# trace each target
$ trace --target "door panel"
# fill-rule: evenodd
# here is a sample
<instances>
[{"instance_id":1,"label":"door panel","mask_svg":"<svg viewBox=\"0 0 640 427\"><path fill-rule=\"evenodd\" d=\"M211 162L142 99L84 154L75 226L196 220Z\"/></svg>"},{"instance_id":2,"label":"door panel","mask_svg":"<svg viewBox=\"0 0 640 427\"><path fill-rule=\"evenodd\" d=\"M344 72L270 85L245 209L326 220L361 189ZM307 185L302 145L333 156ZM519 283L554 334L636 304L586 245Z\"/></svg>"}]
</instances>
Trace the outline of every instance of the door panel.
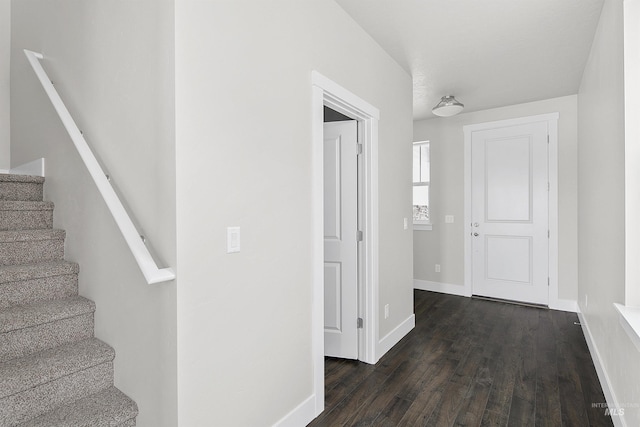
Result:
<instances>
[{"instance_id":1,"label":"door panel","mask_svg":"<svg viewBox=\"0 0 640 427\"><path fill-rule=\"evenodd\" d=\"M342 274L341 267L341 263L325 262L324 272L325 276L325 291L324 295L325 299L325 307L324 311L325 321L325 330L333 332L341 332L342 328L342 313L340 308L342 299L341 290L341 280Z\"/></svg>"},{"instance_id":2,"label":"door panel","mask_svg":"<svg viewBox=\"0 0 640 427\"><path fill-rule=\"evenodd\" d=\"M486 182L485 202L486 212L486 221L491 222L503 222L510 221L531 222L531 169L530 160L531 142L529 138L516 138L512 139L485 140L486 172L485 176Z\"/></svg>"},{"instance_id":3,"label":"door panel","mask_svg":"<svg viewBox=\"0 0 640 427\"><path fill-rule=\"evenodd\" d=\"M472 285L474 294L511 300L541 304L548 304L548 150L546 121L529 124L472 132Z\"/></svg>"},{"instance_id":4,"label":"door panel","mask_svg":"<svg viewBox=\"0 0 640 427\"><path fill-rule=\"evenodd\" d=\"M348 121L324 123L324 193L325 307L325 355L329 356L353 359L358 359L358 342L357 319L358 312L357 295L357 242L356 238L357 226L357 121Z\"/></svg>"}]
</instances>

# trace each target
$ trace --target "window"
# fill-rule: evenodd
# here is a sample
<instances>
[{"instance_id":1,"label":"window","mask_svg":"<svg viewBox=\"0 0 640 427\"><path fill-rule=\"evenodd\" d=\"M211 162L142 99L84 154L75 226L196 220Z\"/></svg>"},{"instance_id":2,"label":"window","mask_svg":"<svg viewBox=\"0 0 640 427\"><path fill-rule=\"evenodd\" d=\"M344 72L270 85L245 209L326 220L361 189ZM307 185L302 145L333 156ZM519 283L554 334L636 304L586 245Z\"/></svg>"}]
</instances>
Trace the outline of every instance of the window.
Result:
<instances>
[{"instance_id":1,"label":"window","mask_svg":"<svg viewBox=\"0 0 640 427\"><path fill-rule=\"evenodd\" d=\"M429 207L430 164L430 145L429 141L414 142L413 149L413 217L414 229L419 230L431 230L431 225Z\"/></svg>"}]
</instances>

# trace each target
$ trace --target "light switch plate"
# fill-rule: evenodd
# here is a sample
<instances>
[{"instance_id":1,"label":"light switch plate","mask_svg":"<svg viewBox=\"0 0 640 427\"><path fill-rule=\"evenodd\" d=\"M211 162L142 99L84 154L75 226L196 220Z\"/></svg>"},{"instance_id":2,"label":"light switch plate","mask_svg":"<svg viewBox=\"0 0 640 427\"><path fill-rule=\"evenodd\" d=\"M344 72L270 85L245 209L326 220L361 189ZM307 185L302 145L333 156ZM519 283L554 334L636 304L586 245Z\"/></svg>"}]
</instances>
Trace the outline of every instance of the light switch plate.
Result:
<instances>
[{"instance_id":1,"label":"light switch plate","mask_svg":"<svg viewBox=\"0 0 640 427\"><path fill-rule=\"evenodd\" d=\"M240 227L227 227L227 253L235 253L240 252Z\"/></svg>"},{"instance_id":2,"label":"light switch plate","mask_svg":"<svg viewBox=\"0 0 640 427\"><path fill-rule=\"evenodd\" d=\"M452 215L446 215L445 218L445 223L453 223L454 221L454 216Z\"/></svg>"}]
</instances>

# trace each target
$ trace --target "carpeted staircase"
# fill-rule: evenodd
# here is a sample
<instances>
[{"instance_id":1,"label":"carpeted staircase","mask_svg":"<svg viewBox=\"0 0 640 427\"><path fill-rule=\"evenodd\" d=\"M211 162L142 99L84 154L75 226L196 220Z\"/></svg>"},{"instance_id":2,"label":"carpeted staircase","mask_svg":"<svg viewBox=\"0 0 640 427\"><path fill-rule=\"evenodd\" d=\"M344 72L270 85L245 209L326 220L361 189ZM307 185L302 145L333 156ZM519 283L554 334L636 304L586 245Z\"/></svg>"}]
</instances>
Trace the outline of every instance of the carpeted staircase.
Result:
<instances>
[{"instance_id":1,"label":"carpeted staircase","mask_svg":"<svg viewBox=\"0 0 640 427\"><path fill-rule=\"evenodd\" d=\"M78 295L78 264L63 260L65 231L52 229L53 219L53 203L43 201L43 177L0 174L0 426L58 426L71 427L136 426L137 404L113 386L113 360L116 354L112 348L94 337L94 319L95 303Z\"/></svg>"}]
</instances>

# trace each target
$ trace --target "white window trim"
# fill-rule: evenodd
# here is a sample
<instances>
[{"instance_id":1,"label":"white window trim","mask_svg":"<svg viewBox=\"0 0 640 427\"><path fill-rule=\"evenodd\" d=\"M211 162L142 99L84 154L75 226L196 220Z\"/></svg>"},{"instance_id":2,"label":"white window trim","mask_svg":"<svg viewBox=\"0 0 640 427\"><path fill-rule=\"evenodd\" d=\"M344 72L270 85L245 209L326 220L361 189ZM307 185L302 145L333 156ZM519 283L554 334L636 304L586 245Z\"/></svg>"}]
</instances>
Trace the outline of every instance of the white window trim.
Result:
<instances>
[{"instance_id":1,"label":"white window trim","mask_svg":"<svg viewBox=\"0 0 640 427\"><path fill-rule=\"evenodd\" d=\"M416 231L431 231L433 227L432 223L425 221L414 221L413 230Z\"/></svg>"},{"instance_id":2,"label":"white window trim","mask_svg":"<svg viewBox=\"0 0 640 427\"><path fill-rule=\"evenodd\" d=\"M433 227L432 221L417 220L413 220L413 231L431 231ZM430 180L426 182L422 182L418 183L412 182L412 187L417 186L415 185L421 186L419 185L429 186L429 206L431 201L431 189ZM430 140L424 140L418 141L413 142L412 146L425 144L429 144L429 164L431 159L430 148Z\"/></svg>"}]
</instances>

